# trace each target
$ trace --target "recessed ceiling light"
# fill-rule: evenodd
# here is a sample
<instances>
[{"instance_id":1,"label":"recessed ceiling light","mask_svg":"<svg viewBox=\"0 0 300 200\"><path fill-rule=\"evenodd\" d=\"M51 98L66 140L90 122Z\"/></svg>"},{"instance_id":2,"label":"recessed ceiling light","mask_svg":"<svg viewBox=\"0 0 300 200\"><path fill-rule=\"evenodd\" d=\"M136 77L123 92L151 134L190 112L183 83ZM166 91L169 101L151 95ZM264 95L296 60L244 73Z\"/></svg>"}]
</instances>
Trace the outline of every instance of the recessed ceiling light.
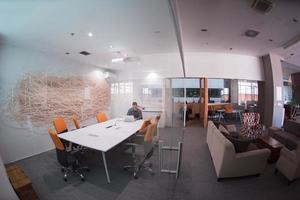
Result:
<instances>
[{"instance_id":1,"label":"recessed ceiling light","mask_svg":"<svg viewBox=\"0 0 300 200\"><path fill-rule=\"evenodd\" d=\"M67 52L64 54L68 55L71 53Z\"/></svg>"},{"instance_id":2,"label":"recessed ceiling light","mask_svg":"<svg viewBox=\"0 0 300 200\"><path fill-rule=\"evenodd\" d=\"M201 29L202 32L207 32L209 30L205 29Z\"/></svg>"},{"instance_id":3,"label":"recessed ceiling light","mask_svg":"<svg viewBox=\"0 0 300 200\"><path fill-rule=\"evenodd\" d=\"M295 23L298 23L298 20L295 18L294 18L291 20Z\"/></svg>"},{"instance_id":4,"label":"recessed ceiling light","mask_svg":"<svg viewBox=\"0 0 300 200\"><path fill-rule=\"evenodd\" d=\"M74 33L70 33L71 36L74 36L76 34Z\"/></svg>"},{"instance_id":5,"label":"recessed ceiling light","mask_svg":"<svg viewBox=\"0 0 300 200\"><path fill-rule=\"evenodd\" d=\"M248 29L247 31L246 29L245 35L248 37L252 37L252 38L256 37L259 33L258 31L250 29Z\"/></svg>"},{"instance_id":6,"label":"recessed ceiling light","mask_svg":"<svg viewBox=\"0 0 300 200\"><path fill-rule=\"evenodd\" d=\"M290 56L293 56L294 54L295 53L291 53Z\"/></svg>"},{"instance_id":7,"label":"recessed ceiling light","mask_svg":"<svg viewBox=\"0 0 300 200\"><path fill-rule=\"evenodd\" d=\"M233 48L229 48L229 50L233 50Z\"/></svg>"},{"instance_id":8,"label":"recessed ceiling light","mask_svg":"<svg viewBox=\"0 0 300 200\"><path fill-rule=\"evenodd\" d=\"M273 42L273 39L269 39L270 42Z\"/></svg>"},{"instance_id":9,"label":"recessed ceiling light","mask_svg":"<svg viewBox=\"0 0 300 200\"><path fill-rule=\"evenodd\" d=\"M93 33L89 32L88 35L90 37L94 36L93 35Z\"/></svg>"},{"instance_id":10,"label":"recessed ceiling light","mask_svg":"<svg viewBox=\"0 0 300 200\"><path fill-rule=\"evenodd\" d=\"M110 46L109 46L111 50L113 47L111 44Z\"/></svg>"},{"instance_id":11,"label":"recessed ceiling light","mask_svg":"<svg viewBox=\"0 0 300 200\"><path fill-rule=\"evenodd\" d=\"M155 34L159 34L160 32L160 30L158 30L154 31Z\"/></svg>"},{"instance_id":12,"label":"recessed ceiling light","mask_svg":"<svg viewBox=\"0 0 300 200\"><path fill-rule=\"evenodd\" d=\"M120 62L124 61L124 58L120 57L118 58L114 58L110 61L113 63Z\"/></svg>"}]
</instances>

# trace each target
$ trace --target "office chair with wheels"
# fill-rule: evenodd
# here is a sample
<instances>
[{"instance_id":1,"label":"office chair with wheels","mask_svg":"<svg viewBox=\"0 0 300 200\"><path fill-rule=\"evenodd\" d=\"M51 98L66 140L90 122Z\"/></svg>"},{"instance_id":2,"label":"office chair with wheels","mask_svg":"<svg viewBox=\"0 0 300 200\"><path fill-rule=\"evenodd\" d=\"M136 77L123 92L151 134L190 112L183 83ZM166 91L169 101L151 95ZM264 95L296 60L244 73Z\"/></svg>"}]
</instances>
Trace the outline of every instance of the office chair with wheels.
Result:
<instances>
[{"instance_id":1,"label":"office chair with wheels","mask_svg":"<svg viewBox=\"0 0 300 200\"><path fill-rule=\"evenodd\" d=\"M132 149L132 157L134 158L134 162L133 165L128 165L123 167L124 170L133 169L133 174L134 178L138 178L138 172L139 172L143 169L147 170L148 171L153 175L154 173L152 169L152 163L148 162L151 157L152 157L154 150L153 138L157 129L157 125L156 123L152 123L147 126L147 130L145 134L143 137L139 136L135 137L132 143L127 143L126 145L130 146Z\"/></svg>"},{"instance_id":2,"label":"office chair with wheels","mask_svg":"<svg viewBox=\"0 0 300 200\"><path fill-rule=\"evenodd\" d=\"M77 128L75 129L80 129L81 128L80 123L77 116L76 115L72 115L71 119L72 119L73 122L75 127Z\"/></svg>"},{"instance_id":3,"label":"office chair with wheels","mask_svg":"<svg viewBox=\"0 0 300 200\"><path fill-rule=\"evenodd\" d=\"M67 181L68 176L73 173L74 173L80 176L81 180L84 181L84 175L79 171L84 170L90 171L88 170L90 169L86 166L80 166L81 157L79 152L73 151L67 151L64 145L61 141L57 134L50 129L48 129L48 133L50 136L55 146L57 158L58 162L61 164L62 168L62 172L64 172L64 181Z\"/></svg>"},{"instance_id":4,"label":"office chair with wheels","mask_svg":"<svg viewBox=\"0 0 300 200\"><path fill-rule=\"evenodd\" d=\"M60 117L57 118L56 117L53 121L53 124L57 133L58 134L65 133L63 132L68 132L68 129L64 119Z\"/></svg>"},{"instance_id":5,"label":"office chair with wheels","mask_svg":"<svg viewBox=\"0 0 300 200\"><path fill-rule=\"evenodd\" d=\"M96 115L96 119L98 123L104 122L108 120L108 119L105 113L100 113Z\"/></svg>"}]
</instances>

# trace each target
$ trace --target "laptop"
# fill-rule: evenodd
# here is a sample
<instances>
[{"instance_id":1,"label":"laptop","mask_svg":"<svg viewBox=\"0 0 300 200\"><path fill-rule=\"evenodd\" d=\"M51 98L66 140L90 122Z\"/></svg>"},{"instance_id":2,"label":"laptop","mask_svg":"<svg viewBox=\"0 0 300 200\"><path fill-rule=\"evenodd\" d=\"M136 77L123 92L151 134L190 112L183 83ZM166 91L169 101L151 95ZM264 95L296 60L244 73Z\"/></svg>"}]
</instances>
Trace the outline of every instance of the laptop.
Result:
<instances>
[{"instance_id":1,"label":"laptop","mask_svg":"<svg viewBox=\"0 0 300 200\"><path fill-rule=\"evenodd\" d=\"M132 115L126 115L124 121L127 122L131 122L135 121L134 116Z\"/></svg>"}]
</instances>

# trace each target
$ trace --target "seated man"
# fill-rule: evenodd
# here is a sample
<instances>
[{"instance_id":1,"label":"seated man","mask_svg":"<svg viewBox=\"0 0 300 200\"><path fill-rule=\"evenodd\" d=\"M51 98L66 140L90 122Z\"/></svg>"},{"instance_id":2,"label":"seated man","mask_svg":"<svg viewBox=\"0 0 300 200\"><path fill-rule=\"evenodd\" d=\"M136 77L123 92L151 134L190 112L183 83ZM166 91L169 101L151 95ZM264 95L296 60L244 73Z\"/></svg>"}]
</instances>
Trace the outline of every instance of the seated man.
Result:
<instances>
[{"instance_id":1,"label":"seated man","mask_svg":"<svg viewBox=\"0 0 300 200\"><path fill-rule=\"evenodd\" d=\"M137 104L137 102L133 102L132 104L132 108L129 109L127 113L127 115L133 115L135 120L143 119L142 114L142 112L139 108Z\"/></svg>"}]
</instances>

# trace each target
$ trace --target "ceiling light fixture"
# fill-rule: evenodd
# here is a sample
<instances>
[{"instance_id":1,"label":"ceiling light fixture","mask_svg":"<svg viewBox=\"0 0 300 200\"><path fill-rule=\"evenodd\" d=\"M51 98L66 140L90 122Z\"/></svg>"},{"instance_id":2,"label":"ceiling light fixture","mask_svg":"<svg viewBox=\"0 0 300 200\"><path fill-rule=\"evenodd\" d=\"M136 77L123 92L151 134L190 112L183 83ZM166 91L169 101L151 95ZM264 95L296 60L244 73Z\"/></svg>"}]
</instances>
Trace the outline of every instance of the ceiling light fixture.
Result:
<instances>
[{"instance_id":1,"label":"ceiling light fixture","mask_svg":"<svg viewBox=\"0 0 300 200\"><path fill-rule=\"evenodd\" d=\"M90 37L94 36L93 35L93 33L89 32L88 35Z\"/></svg>"},{"instance_id":2,"label":"ceiling light fixture","mask_svg":"<svg viewBox=\"0 0 300 200\"><path fill-rule=\"evenodd\" d=\"M74 36L76 34L74 33L70 33L71 36Z\"/></svg>"},{"instance_id":3,"label":"ceiling light fixture","mask_svg":"<svg viewBox=\"0 0 300 200\"><path fill-rule=\"evenodd\" d=\"M298 20L295 18L294 18L291 20L295 23L298 23Z\"/></svg>"},{"instance_id":4,"label":"ceiling light fixture","mask_svg":"<svg viewBox=\"0 0 300 200\"><path fill-rule=\"evenodd\" d=\"M294 56L294 53L291 53L290 56Z\"/></svg>"},{"instance_id":5,"label":"ceiling light fixture","mask_svg":"<svg viewBox=\"0 0 300 200\"><path fill-rule=\"evenodd\" d=\"M71 53L67 52L64 54L68 55Z\"/></svg>"},{"instance_id":6,"label":"ceiling light fixture","mask_svg":"<svg viewBox=\"0 0 300 200\"><path fill-rule=\"evenodd\" d=\"M270 42L273 42L273 39L269 39Z\"/></svg>"},{"instance_id":7,"label":"ceiling light fixture","mask_svg":"<svg viewBox=\"0 0 300 200\"><path fill-rule=\"evenodd\" d=\"M113 63L122 62L124 61L124 58L122 57L118 57L120 58L114 58L110 61Z\"/></svg>"},{"instance_id":8,"label":"ceiling light fixture","mask_svg":"<svg viewBox=\"0 0 300 200\"><path fill-rule=\"evenodd\" d=\"M229 50L233 50L233 48L229 48Z\"/></svg>"},{"instance_id":9,"label":"ceiling light fixture","mask_svg":"<svg viewBox=\"0 0 300 200\"><path fill-rule=\"evenodd\" d=\"M110 47L111 50L113 47L113 45L108 46Z\"/></svg>"},{"instance_id":10,"label":"ceiling light fixture","mask_svg":"<svg viewBox=\"0 0 300 200\"><path fill-rule=\"evenodd\" d=\"M154 31L155 34L159 34L160 32L160 30L158 30Z\"/></svg>"},{"instance_id":11,"label":"ceiling light fixture","mask_svg":"<svg viewBox=\"0 0 300 200\"><path fill-rule=\"evenodd\" d=\"M209 30L205 29L201 29L202 32L207 32Z\"/></svg>"},{"instance_id":12,"label":"ceiling light fixture","mask_svg":"<svg viewBox=\"0 0 300 200\"><path fill-rule=\"evenodd\" d=\"M257 36L259 33L258 31L250 29L248 29L247 31L246 29L245 36L253 38Z\"/></svg>"}]
</instances>

